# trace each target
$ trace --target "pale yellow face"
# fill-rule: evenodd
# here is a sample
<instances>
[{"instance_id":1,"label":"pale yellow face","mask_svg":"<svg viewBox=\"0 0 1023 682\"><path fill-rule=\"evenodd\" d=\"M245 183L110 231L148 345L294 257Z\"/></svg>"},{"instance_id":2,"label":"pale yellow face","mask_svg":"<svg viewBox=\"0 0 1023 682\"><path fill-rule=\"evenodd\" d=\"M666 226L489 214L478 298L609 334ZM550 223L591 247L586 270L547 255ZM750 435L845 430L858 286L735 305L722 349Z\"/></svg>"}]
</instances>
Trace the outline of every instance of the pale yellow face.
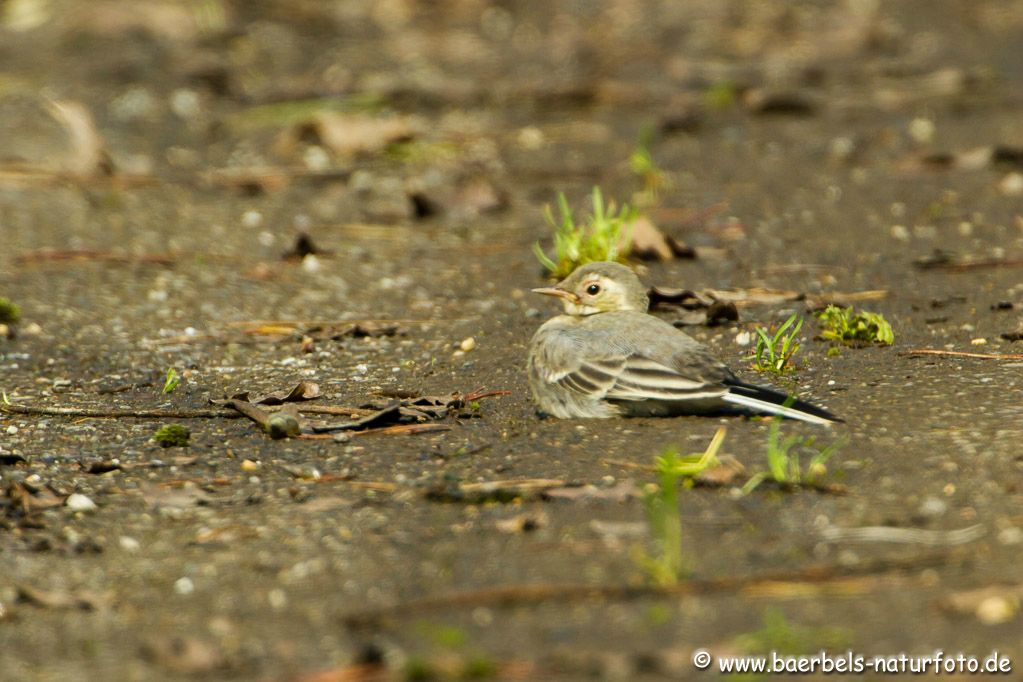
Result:
<instances>
[{"instance_id":1,"label":"pale yellow face","mask_svg":"<svg viewBox=\"0 0 1023 682\"><path fill-rule=\"evenodd\" d=\"M532 290L533 292L560 297L565 313L574 316L585 316L603 312L632 310L646 312L648 301L644 288L639 280L631 270L618 264L608 263L592 263L581 267L555 286Z\"/></svg>"}]
</instances>

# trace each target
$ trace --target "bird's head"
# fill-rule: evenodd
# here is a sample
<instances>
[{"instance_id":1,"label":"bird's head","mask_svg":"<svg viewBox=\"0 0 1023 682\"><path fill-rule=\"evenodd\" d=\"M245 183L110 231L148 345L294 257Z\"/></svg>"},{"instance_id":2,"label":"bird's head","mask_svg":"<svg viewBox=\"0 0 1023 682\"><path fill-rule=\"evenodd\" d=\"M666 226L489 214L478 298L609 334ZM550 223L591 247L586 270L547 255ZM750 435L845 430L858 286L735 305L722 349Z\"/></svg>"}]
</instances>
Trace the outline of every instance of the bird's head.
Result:
<instances>
[{"instance_id":1,"label":"bird's head","mask_svg":"<svg viewBox=\"0 0 1023 682\"><path fill-rule=\"evenodd\" d=\"M603 312L632 310L646 313L649 305L649 300L645 288L634 272L626 266L612 262L595 262L582 265L566 278L554 286L534 289L535 293L559 297L562 302L566 315L585 316Z\"/></svg>"}]
</instances>

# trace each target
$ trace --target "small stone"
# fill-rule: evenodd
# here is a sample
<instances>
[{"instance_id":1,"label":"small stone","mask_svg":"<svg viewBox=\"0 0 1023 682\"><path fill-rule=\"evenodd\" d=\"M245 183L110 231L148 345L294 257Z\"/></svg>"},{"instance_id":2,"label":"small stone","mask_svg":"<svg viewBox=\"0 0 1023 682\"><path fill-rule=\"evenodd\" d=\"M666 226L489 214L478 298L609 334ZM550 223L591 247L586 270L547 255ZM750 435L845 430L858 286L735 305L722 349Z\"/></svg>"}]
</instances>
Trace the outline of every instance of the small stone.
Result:
<instances>
[{"instance_id":1,"label":"small stone","mask_svg":"<svg viewBox=\"0 0 1023 682\"><path fill-rule=\"evenodd\" d=\"M1008 527L999 531L997 538L999 542L1004 545L1014 545L1023 544L1023 528L1015 527Z\"/></svg>"},{"instance_id":2,"label":"small stone","mask_svg":"<svg viewBox=\"0 0 1023 682\"><path fill-rule=\"evenodd\" d=\"M1023 173L1015 172L1011 172L1004 177L998 184L998 188L1000 192L1008 196L1017 196L1023 193Z\"/></svg>"},{"instance_id":3,"label":"small stone","mask_svg":"<svg viewBox=\"0 0 1023 682\"><path fill-rule=\"evenodd\" d=\"M241 468L243 471L250 472L258 470L260 468L260 464L258 462L248 459L246 459L241 462Z\"/></svg>"},{"instance_id":4,"label":"small stone","mask_svg":"<svg viewBox=\"0 0 1023 682\"><path fill-rule=\"evenodd\" d=\"M900 241L909 241L910 237L909 230L904 225L899 224L891 226L890 230L891 236Z\"/></svg>"},{"instance_id":5,"label":"small stone","mask_svg":"<svg viewBox=\"0 0 1023 682\"><path fill-rule=\"evenodd\" d=\"M350 442L352 438L350 434L344 432L340 432L335 435L333 439L335 443L346 443Z\"/></svg>"},{"instance_id":6,"label":"small stone","mask_svg":"<svg viewBox=\"0 0 1023 682\"><path fill-rule=\"evenodd\" d=\"M538 128L534 126L531 126L520 129L518 133L517 138L517 142L522 148L533 151L541 148L545 142L545 137L543 132Z\"/></svg>"},{"instance_id":7,"label":"small stone","mask_svg":"<svg viewBox=\"0 0 1023 682\"><path fill-rule=\"evenodd\" d=\"M194 581L187 577L182 577L175 581L173 589L178 595L189 595L193 593L195 589Z\"/></svg>"},{"instance_id":8,"label":"small stone","mask_svg":"<svg viewBox=\"0 0 1023 682\"><path fill-rule=\"evenodd\" d=\"M932 120L923 117L919 117L912 120L908 127L908 132L911 138L916 142L920 144L927 144L933 140L936 130L936 126Z\"/></svg>"},{"instance_id":9,"label":"small stone","mask_svg":"<svg viewBox=\"0 0 1023 682\"><path fill-rule=\"evenodd\" d=\"M244 227L252 229L256 228L262 225L263 221L263 216L261 212L254 210L249 210L242 213L241 222Z\"/></svg>"},{"instance_id":10,"label":"small stone","mask_svg":"<svg viewBox=\"0 0 1023 682\"><path fill-rule=\"evenodd\" d=\"M89 512L97 509L97 505L88 496L78 493L73 493L66 499L65 504L69 509L75 512Z\"/></svg>"},{"instance_id":11,"label":"small stone","mask_svg":"<svg viewBox=\"0 0 1023 682\"><path fill-rule=\"evenodd\" d=\"M6 432L8 435L16 435L18 432L18 427L14 425L11 425L7 427Z\"/></svg>"},{"instance_id":12,"label":"small stone","mask_svg":"<svg viewBox=\"0 0 1023 682\"><path fill-rule=\"evenodd\" d=\"M475 338L470 336L461 341L459 345L459 349L464 353L468 353L475 349L477 344Z\"/></svg>"},{"instance_id":13,"label":"small stone","mask_svg":"<svg viewBox=\"0 0 1023 682\"><path fill-rule=\"evenodd\" d=\"M975 615L980 622L985 625L996 625L1008 622L1016 616L1019 608L1018 601L1004 595L987 597L976 606Z\"/></svg>"},{"instance_id":14,"label":"small stone","mask_svg":"<svg viewBox=\"0 0 1023 682\"><path fill-rule=\"evenodd\" d=\"M281 610L287 606L287 598L286 593L281 589L277 588L275 589L271 589L267 594L267 599L270 606L275 610Z\"/></svg>"},{"instance_id":15,"label":"small stone","mask_svg":"<svg viewBox=\"0 0 1023 682\"><path fill-rule=\"evenodd\" d=\"M736 335L734 340L736 344L741 347L745 347L750 345L752 338L752 334L748 331L742 331Z\"/></svg>"},{"instance_id":16,"label":"small stone","mask_svg":"<svg viewBox=\"0 0 1023 682\"><path fill-rule=\"evenodd\" d=\"M975 346L986 345L988 342L986 338L973 338L970 343Z\"/></svg>"},{"instance_id":17,"label":"small stone","mask_svg":"<svg viewBox=\"0 0 1023 682\"><path fill-rule=\"evenodd\" d=\"M118 541L121 548L128 552L136 552L141 548L141 544L137 539L127 536L121 536Z\"/></svg>"},{"instance_id":18,"label":"small stone","mask_svg":"<svg viewBox=\"0 0 1023 682\"><path fill-rule=\"evenodd\" d=\"M301 266L303 270L308 273L313 273L318 272L321 268L321 261L313 254L308 254L303 257Z\"/></svg>"},{"instance_id":19,"label":"small stone","mask_svg":"<svg viewBox=\"0 0 1023 682\"><path fill-rule=\"evenodd\" d=\"M918 508L918 513L925 517L938 517L943 515L947 512L948 504L939 498L935 497L928 497L923 500Z\"/></svg>"}]
</instances>

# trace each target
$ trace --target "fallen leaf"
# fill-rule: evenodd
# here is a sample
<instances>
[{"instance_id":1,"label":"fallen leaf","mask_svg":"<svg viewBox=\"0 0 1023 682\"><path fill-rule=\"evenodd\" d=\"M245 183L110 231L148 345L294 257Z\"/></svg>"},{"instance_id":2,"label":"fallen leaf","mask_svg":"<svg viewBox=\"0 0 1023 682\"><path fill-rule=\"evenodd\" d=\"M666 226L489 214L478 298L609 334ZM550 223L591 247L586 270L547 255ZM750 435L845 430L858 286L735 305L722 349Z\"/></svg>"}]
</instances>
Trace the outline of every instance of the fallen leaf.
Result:
<instances>
[{"instance_id":1,"label":"fallen leaf","mask_svg":"<svg viewBox=\"0 0 1023 682\"><path fill-rule=\"evenodd\" d=\"M574 486L564 486L547 489L543 491L543 498L550 500L562 500L574 502L606 501L619 502L624 502L631 498L640 496L640 492L632 481L623 481L609 488L601 487L590 484Z\"/></svg>"},{"instance_id":2,"label":"fallen leaf","mask_svg":"<svg viewBox=\"0 0 1023 682\"><path fill-rule=\"evenodd\" d=\"M653 223L650 219L641 215L628 226L626 233L631 239L631 254L641 259L668 261L674 257L673 251L664 235Z\"/></svg>"},{"instance_id":3,"label":"fallen leaf","mask_svg":"<svg viewBox=\"0 0 1023 682\"><path fill-rule=\"evenodd\" d=\"M226 666L225 655L213 643L194 637L183 637L173 636L168 638L151 638L143 647L143 654L153 662L169 670L182 674L193 675L211 672Z\"/></svg>"},{"instance_id":4,"label":"fallen leaf","mask_svg":"<svg viewBox=\"0 0 1023 682\"><path fill-rule=\"evenodd\" d=\"M415 137L415 130L411 119L407 117L376 117L363 114L353 114L328 111L319 111L309 121L298 126L295 136L301 139L309 139L326 147L339 156L346 157L376 153L382 151L391 144L410 140Z\"/></svg>"},{"instance_id":5,"label":"fallen leaf","mask_svg":"<svg viewBox=\"0 0 1023 682\"><path fill-rule=\"evenodd\" d=\"M290 389L285 389L260 395L254 398L250 398L248 392L236 393L230 397L234 400L242 400L257 405L279 405L291 402L297 402L311 400L320 397L320 388L315 382L302 381ZM216 401L210 401L216 404L221 404Z\"/></svg>"},{"instance_id":6,"label":"fallen leaf","mask_svg":"<svg viewBox=\"0 0 1023 682\"><path fill-rule=\"evenodd\" d=\"M67 609L74 609L90 611L97 610L110 600L106 597L84 590L77 591L73 593L55 590L46 590L19 583L16 587L18 601L43 608L60 610Z\"/></svg>"},{"instance_id":7,"label":"fallen leaf","mask_svg":"<svg viewBox=\"0 0 1023 682\"><path fill-rule=\"evenodd\" d=\"M109 175L113 170L105 149L104 142L97 129L91 113L86 106L78 102L67 100L52 100L48 102L50 112L64 127L69 137L70 151L64 159L69 171L83 176L98 173Z\"/></svg>"},{"instance_id":8,"label":"fallen leaf","mask_svg":"<svg viewBox=\"0 0 1023 682\"><path fill-rule=\"evenodd\" d=\"M724 486L732 484L745 470L744 465L733 457L729 455L718 455L718 465L717 465L704 470L695 477L696 482L703 485Z\"/></svg>"}]
</instances>

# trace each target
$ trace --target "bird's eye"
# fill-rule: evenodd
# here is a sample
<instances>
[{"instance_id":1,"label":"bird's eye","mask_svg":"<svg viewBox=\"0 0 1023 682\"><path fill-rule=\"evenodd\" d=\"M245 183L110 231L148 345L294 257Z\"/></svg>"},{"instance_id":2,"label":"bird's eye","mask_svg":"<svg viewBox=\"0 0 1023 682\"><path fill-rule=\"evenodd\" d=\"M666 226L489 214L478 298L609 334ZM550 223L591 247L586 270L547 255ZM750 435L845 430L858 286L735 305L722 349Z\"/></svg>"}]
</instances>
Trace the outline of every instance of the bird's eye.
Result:
<instances>
[{"instance_id":1,"label":"bird's eye","mask_svg":"<svg viewBox=\"0 0 1023 682\"><path fill-rule=\"evenodd\" d=\"M586 289L586 293L592 296L599 294L601 290L601 288L599 284L594 283L589 285Z\"/></svg>"}]
</instances>

